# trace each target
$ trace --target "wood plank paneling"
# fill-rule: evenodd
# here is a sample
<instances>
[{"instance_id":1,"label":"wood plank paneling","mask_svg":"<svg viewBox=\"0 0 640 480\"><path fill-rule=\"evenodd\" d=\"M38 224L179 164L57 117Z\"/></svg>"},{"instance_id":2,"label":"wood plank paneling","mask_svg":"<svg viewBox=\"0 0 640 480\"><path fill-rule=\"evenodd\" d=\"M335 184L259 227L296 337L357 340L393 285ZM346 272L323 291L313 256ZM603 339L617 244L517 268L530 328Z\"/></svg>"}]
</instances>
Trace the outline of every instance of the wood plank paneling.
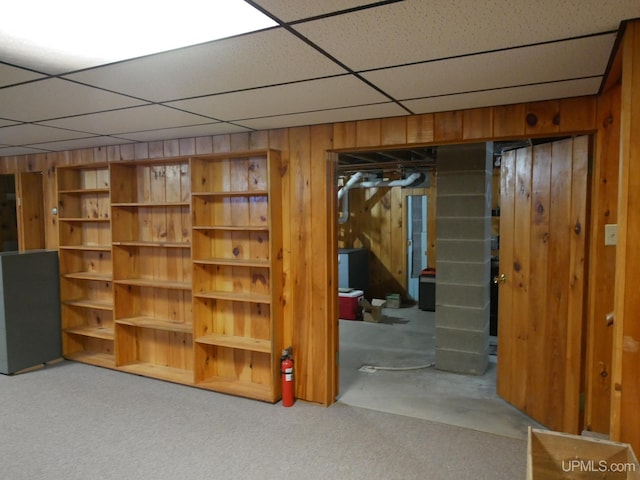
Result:
<instances>
[{"instance_id":1,"label":"wood plank paneling","mask_svg":"<svg viewBox=\"0 0 640 480\"><path fill-rule=\"evenodd\" d=\"M548 398L548 419L546 424L549 428L562 431L563 423L563 408L566 402L565 375L566 346L568 330L568 293L569 265L567 261L568 247L570 240L569 226L571 222L570 215L571 204L570 200L571 184L571 140L554 143L552 151L551 180L551 200L549 218L550 241L549 248L549 258L547 274L548 294L546 298L546 315L548 340L545 351L545 374L548 380L546 392L554 392L553 398Z\"/></svg>"},{"instance_id":2,"label":"wood plank paneling","mask_svg":"<svg viewBox=\"0 0 640 480\"><path fill-rule=\"evenodd\" d=\"M501 234L500 257L501 273L510 272L512 260L514 256L513 247L514 243L516 183L516 150L511 150L503 154L501 162L501 182L500 187L501 195L500 236ZM511 394L511 384L509 379L516 373L512 370L516 368L513 358L515 346L510 341L502 343L501 338L513 338L515 329L514 322L513 288L515 284L511 280L500 284L499 305L500 318L499 323L499 334L498 338L501 361L497 365L497 394L504 398L508 398Z\"/></svg>"},{"instance_id":3,"label":"wood plank paneling","mask_svg":"<svg viewBox=\"0 0 640 480\"><path fill-rule=\"evenodd\" d=\"M304 223L301 233L299 229L303 214L312 214L316 197L301 179L328 185L333 179L311 165L311 158L323 158L324 152L333 137L333 149L378 148L386 142L395 145L402 130L402 122L406 122L406 146L466 141L464 135L479 136L468 129L475 121L464 123L464 112L445 112L436 114L425 114L385 120L372 120L338 123L305 136L306 128L284 129L268 132L268 145L283 152L283 223L288 233L284 239L285 284L284 337L290 339L302 356L296 359L297 393L299 398L321 403L331 403L325 387L330 383L334 363L326 351L331 330L312 330L317 326L329 320L314 311L311 289L313 280L304 276L312 271L318 257L300 237L319 234L320 230L309 230ZM252 148L265 142L265 132L253 132L241 134L209 136L179 140L177 151L171 142L138 143L107 147L107 161L114 162L123 160L144 159L155 156L192 154L191 144L195 144L197 154ZM491 138L478 138L473 141L521 137L525 134L525 105L491 107ZM51 165L79 162L98 161L103 157L92 149L78 154L66 152L32 156L31 168L37 165L46 165L45 195L47 199L56 197ZM590 107L582 103L595 104L595 96L561 103L561 118L583 118L570 112L587 112ZM47 248L56 248L55 219L50 208L44 208L47 219ZM0 159L0 169L14 172L29 168L16 157ZM543 121L553 123L553 118L546 118L553 112L541 113L546 109L538 108ZM326 312L331 311L332 295L324 298ZM546 131L535 132L528 129L527 135L548 135ZM595 126L584 123L585 130L594 130ZM561 134L565 127L562 122L556 133ZM390 197L393 212L395 201L393 192ZM333 262L334 256L328 253L327 262ZM337 273L331 273L331 280L337 281ZM392 212L391 225L397 221ZM480 109L483 117L489 111ZM429 206L435 206L435 202L429 201ZM53 200L46 200L53 206Z\"/></svg>"},{"instance_id":4,"label":"wood plank paneling","mask_svg":"<svg viewBox=\"0 0 640 480\"><path fill-rule=\"evenodd\" d=\"M373 189L352 189L349 193L350 197L349 206L350 216L346 223L338 226L338 247L343 248L366 248L371 255L369 292L365 292L369 298L385 298L387 293L399 293L404 300L408 297L407 272L407 259L406 204L408 195L427 195L427 225L428 245L426 254L429 265L435 267L436 218L435 213L435 176L433 174L429 188L417 188L403 189L399 187Z\"/></svg>"},{"instance_id":5,"label":"wood plank paneling","mask_svg":"<svg viewBox=\"0 0 640 480\"><path fill-rule=\"evenodd\" d=\"M289 167L289 200L290 206L289 217L292 250L295 245L295 254L292 253L289 272L292 292L290 299L291 308L289 312L295 318L307 317L305 322L296 322L293 332L293 344L296 368L303 372L310 372L313 368L314 352L325 344L326 340L320 336L313 338L315 314L313 307L311 286L313 281L315 256L312 247L313 227L311 223L312 214L311 195L311 134L309 126L289 129L290 162ZM325 393L317 390L318 383L325 383L321 379L310 375L299 375L296 380L295 389L297 398L323 398ZM328 372L324 372L325 379Z\"/></svg>"},{"instance_id":6,"label":"wood plank paneling","mask_svg":"<svg viewBox=\"0 0 640 480\"><path fill-rule=\"evenodd\" d=\"M310 159L311 167L310 172L311 186L310 199L313 206L310 221L314 232L311 236L311 250L315 258L310 270L311 278L311 307L313 314L311 329L311 338L322 338L324 343L316 345L309 352L311 365L321 365L329 374L312 381L317 382L313 389L318 395L323 397L323 403L328 404L332 402L337 394L335 377L336 373L332 366L333 359L337 350L337 322L333 314L336 294L336 287L331 278L334 261L327 260L337 258L333 225L335 221L334 212L336 192L332 179L331 156L326 153L332 148L332 125L311 126L310 139Z\"/></svg>"},{"instance_id":7,"label":"wood plank paneling","mask_svg":"<svg viewBox=\"0 0 640 480\"><path fill-rule=\"evenodd\" d=\"M531 209L531 243L534 247L536 254L531 258L529 295L534 299L540 299L547 298L548 280L549 242L550 233L549 216L551 201L551 144L537 146L535 153L535 169L533 169L531 194L532 198ZM548 334L548 326L546 320L546 303L541 301L535 301L530 304L530 316L528 320L531 326L531 334L529 340L529 358L534 366L537 359L545 356ZM527 374L527 390L534 392L543 392L548 381L547 372L542 368L533 368ZM546 397L542 396L529 403L531 415L535 418L543 418L548 408L548 402Z\"/></svg>"},{"instance_id":8,"label":"wood plank paneling","mask_svg":"<svg viewBox=\"0 0 640 480\"><path fill-rule=\"evenodd\" d=\"M637 240L640 236L640 141L640 88L640 20L626 25L622 46L621 135L619 199L618 208L618 241L617 248L614 310L615 314L614 327L611 424L610 435L613 440L631 443L635 450L640 450L640 424L637 420L637 413L640 409L640 321L640 297L637 293L640 267L640 251L637 246Z\"/></svg>"},{"instance_id":9,"label":"wood plank paneling","mask_svg":"<svg viewBox=\"0 0 640 480\"><path fill-rule=\"evenodd\" d=\"M493 138L501 138L520 137L524 135L524 113L525 107L522 103L515 105L508 105L497 107L493 107Z\"/></svg>"},{"instance_id":10,"label":"wood plank paneling","mask_svg":"<svg viewBox=\"0 0 640 480\"><path fill-rule=\"evenodd\" d=\"M539 400L526 390L529 368L521 368L525 365L529 366L531 357L533 353L529 347L531 314L529 308L532 300L529 295L531 273L530 268L531 261L530 250L531 208L532 148L526 148L516 151L515 168L515 190L513 248L513 262L504 266L507 273L507 282L512 283L512 302L517 311L517 321L513 322L512 327L514 333L508 340L513 341L512 348L513 369L520 367L520 372L512 377L511 400L516 406L524 406L524 411L529 412L532 404ZM502 341L500 346L505 345Z\"/></svg>"},{"instance_id":11,"label":"wood plank paneling","mask_svg":"<svg viewBox=\"0 0 640 480\"><path fill-rule=\"evenodd\" d=\"M430 143L434 141L434 114L423 114L421 115L414 115L407 118L407 143Z\"/></svg>"},{"instance_id":12,"label":"wood plank paneling","mask_svg":"<svg viewBox=\"0 0 640 480\"><path fill-rule=\"evenodd\" d=\"M479 108L478 109L466 110L463 113L463 140L485 139L491 137L493 108Z\"/></svg>"},{"instance_id":13,"label":"wood plank paneling","mask_svg":"<svg viewBox=\"0 0 640 480\"><path fill-rule=\"evenodd\" d=\"M357 142L356 140L357 136L357 127L356 122L342 122L334 124L333 131L334 149L338 149L349 148L355 146Z\"/></svg>"},{"instance_id":14,"label":"wood plank paneling","mask_svg":"<svg viewBox=\"0 0 640 480\"><path fill-rule=\"evenodd\" d=\"M605 321L607 314L614 311L614 299L616 246L605 246L605 224L617 224L618 179L620 138L620 85L604 93L599 99L597 119L598 131L595 158L600 160L594 163L593 171L591 211L591 232L589 262L588 313L585 412L585 429L608 435L610 426L612 353L613 327Z\"/></svg>"},{"instance_id":15,"label":"wood plank paneling","mask_svg":"<svg viewBox=\"0 0 640 480\"><path fill-rule=\"evenodd\" d=\"M407 140L407 126L406 117L392 117L392 118L381 119L381 134L380 145L395 145L406 144Z\"/></svg>"},{"instance_id":16,"label":"wood plank paneling","mask_svg":"<svg viewBox=\"0 0 640 480\"><path fill-rule=\"evenodd\" d=\"M580 97L560 100L560 123L559 127L561 131L570 132L587 132L594 129L596 113L596 104L593 102L585 102Z\"/></svg>"},{"instance_id":17,"label":"wood plank paneling","mask_svg":"<svg viewBox=\"0 0 640 480\"><path fill-rule=\"evenodd\" d=\"M525 134L528 135L554 134L560 131L560 102L556 100L539 102L528 104L525 109Z\"/></svg>"},{"instance_id":18,"label":"wood plank paneling","mask_svg":"<svg viewBox=\"0 0 640 480\"><path fill-rule=\"evenodd\" d=\"M590 137L581 135L573 140L571 186L571 205L569 215L570 254L567 284L569 288L568 297L567 330L566 363L564 376L567 392L565 399L563 421L563 430L572 433L579 434L578 427L580 425L581 407L577 400L583 391L584 357L583 345L586 333L585 297L586 273L588 226L587 214L588 202L589 176L588 172L591 155Z\"/></svg>"},{"instance_id":19,"label":"wood plank paneling","mask_svg":"<svg viewBox=\"0 0 640 480\"><path fill-rule=\"evenodd\" d=\"M506 275L506 282L500 288L500 298L498 349L501 360L498 364L498 394L550 429L575 433L579 432L580 394L583 371L584 272L586 247L587 171L589 156L589 137L583 136L517 150L514 155L510 152L503 156L503 181L501 187L501 242L500 257L501 269ZM509 181L515 167L515 181Z\"/></svg>"},{"instance_id":20,"label":"wood plank paneling","mask_svg":"<svg viewBox=\"0 0 640 480\"><path fill-rule=\"evenodd\" d=\"M280 160L281 182L280 186L282 198L282 222L283 230L282 234L283 254L282 292L283 298L283 310L284 314L283 327L283 343L286 347L293 346L294 338L293 333L295 328L294 319L291 313L292 301L294 294L291 275L292 247L296 245L296 241L293 235L295 231L289 220L291 217L290 184L289 133L289 129L269 130L269 147L280 152Z\"/></svg>"},{"instance_id":21,"label":"wood plank paneling","mask_svg":"<svg viewBox=\"0 0 640 480\"><path fill-rule=\"evenodd\" d=\"M463 127L463 113L458 111L454 111L452 112L439 112L435 114L434 121L434 138L435 142L439 142L448 143L456 141L461 141L463 137L462 133Z\"/></svg>"},{"instance_id":22,"label":"wood plank paneling","mask_svg":"<svg viewBox=\"0 0 640 480\"><path fill-rule=\"evenodd\" d=\"M357 147L361 148L366 147L374 147L382 145L381 138L381 119L374 119L372 120L362 120L356 122L356 127L357 133L356 135Z\"/></svg>"}]
</instances>

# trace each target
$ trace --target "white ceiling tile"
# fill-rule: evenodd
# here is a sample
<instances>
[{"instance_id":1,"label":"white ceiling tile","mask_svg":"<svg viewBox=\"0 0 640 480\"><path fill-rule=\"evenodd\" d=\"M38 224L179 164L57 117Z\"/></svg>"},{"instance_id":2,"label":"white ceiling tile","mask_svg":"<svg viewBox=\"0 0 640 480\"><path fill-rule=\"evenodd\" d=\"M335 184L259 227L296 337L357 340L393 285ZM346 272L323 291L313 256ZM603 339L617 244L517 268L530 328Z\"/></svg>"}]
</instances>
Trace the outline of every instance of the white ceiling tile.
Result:
<instances>
[{"instance_id":1,"label":"white ceiling tile","mask_svg":"<svg viewBox=\"0 0 640 480\"><path fill-rule=\"evenodd\" d=\"M539 0L535 2L506 2L502 0L439 0L427 2L423 0L408 0L301 24L293 27L320 47L356 71L460 55L616 30L621 19L640 17L640 3L636 0L622 0L614 2L603 2L599 0Z\"/></svg>"},{"instance_id":2,"label":"white ceiling tile","mask_svg":"<svg viewBox=\"0 0 640 480\"><path fill-rule=\"evenodd\" d=\"M296 126L311 125L376 118L390 117L406 115L406 111L394 103L387 103L383 104L379 104L346 108L272 117L268 117L237 122L244 126L258 130L263 130Z\"/></svg>"},{"instance_id":3,"label":"white ceiling tile","mask_svg":"<svg viewBox=\"0 0 640 480\"><path fill-rule=\"evenodd\" d=\"M5 64L0 64L0 87L13 84L34 80L43 77L44 75L20 68L15 67Z\"/></svg>"},{"instance_id":4,"label":"white ceiling tile","mask_svg":"<svg viewBox=\"0 0 640 480\"><path fill-rule=\"evenodd\" d=\"M0 157L9 156L13 156L33 154L42 153L45 151L39 149L23 147L8 147L6 148L0 148Z\"/></svg>"},{"instance_id":5,"label":"white ceiling tile","mask_svg":"<svg viewBox=\"0 0 640 480\"><path fill-rule=\"evenodd\" d=\"M138 100L71 82L53 78L0 89L0 110L5 118L32 122L61 117L137 105L144 103Z\"/></svg>"},{"instance_id":6,"label":"white ceiling tile","mask_svg":"<svg viewBox=\"0 0 640 480\"><path fill-rule=\"evenodd\" d=\"M289 0L257 0L256 3L281 20L288 22L344 10L372 3L371 0L325 0L321 1L315 0L296 0L294 3Z\"/></svg>"},{"instance_id":7,"label":"white ceiling tile","mask_svg":"<svg viewBox=\"0 0 640 480\"><path fill-rule=\"evenodd\" d=\"M288 82L341 74L344 70L290 33L281 28L265 31L138 59L82 72L67 76L79 81L154 101L167 101Z\"/></svg>"},{"instance_id":8,"label":"white ceiling tile","mask_svg":"<svg viewBox=\"0 0 640 480\"><path fill-rule=\"evenodd\" d=\"M228 121L252 118L305 112L310 111L385 102L389 99L354 76L342 76L323 79L218 95L176 102L168 104L182 109Z\"/></svg>"},{"instance_id":9,"label":"white ceiling tile","mask_svg":"<svg viewBox=\"0 0 640 480\"><path fill-rule=\"evenodd\" d=\"M448 95L400 102L416 114L467 109L510 104L531 102L559 98L567 98L594 94L598 89L601 81L600 77L547 84L522 86L511 88L454 95Z\"/></svg>"},{"instance_id":10,"label":"white ceiling tile","mask_svg":"<svg viewBox=\"0 0 640 480\"><path fill-rule=\"evenodd\" d=\"M81 130L98 135L107 135L175 127L208 123L212 122L206 118L159 105L144 106L66 118L44 122L42 124L56 127Z\"/></svg>"},{"instance_id":11,"label":"white ceiling tile","mask_svg":"<svg viewBox=\"0 0 640 480\"><path fill-rule=\"evenodd\" d=\"M5 144L18 146L22 145L61 140L87 137L92 135L68 130L63 130L46 126L25 124L10 126L0 128L0 142Z\"/></svg>"},{"instance_id":12,"label":"white ceiling tile","mask_svg":"<svg viewBox=\"0 0 640 480\"><path fill-rule=\"evenodd\" d=\"M126 134L119 135L119 137L142 142L173 139L186 138L223 134L235 133L248 131L250 129L226 123L219 122L194 126L177 128L156 130L150 131Z\"/></svg>"},{"instance_id":13,"label":"white ceiling tile","mask_svg":"<svg viewBox=\"0 0 640 480\"><path fill-rule=\"evenodd\" d=\"M439 61L418 64L363 73L363 76L398 100L468 92L472 91L601 75L605 72L611 48L615 40L614 34L568 41Z\"/></svg>"},{"instance_id":14,"label":"white ceiling tile","mask_svg":"<svg viewBox=\"0 0 640 480\"><path fill-rule=\"evenodd\" d=\"M99 136L101 137L91 137L79 139L58 141L54 142L40 143L32 146L36 148L44 149L54 151L62 151L79 149L101 147L101 146L116 145L126 143L126 140L110 137Z\"/></svg>"}]
</instances>

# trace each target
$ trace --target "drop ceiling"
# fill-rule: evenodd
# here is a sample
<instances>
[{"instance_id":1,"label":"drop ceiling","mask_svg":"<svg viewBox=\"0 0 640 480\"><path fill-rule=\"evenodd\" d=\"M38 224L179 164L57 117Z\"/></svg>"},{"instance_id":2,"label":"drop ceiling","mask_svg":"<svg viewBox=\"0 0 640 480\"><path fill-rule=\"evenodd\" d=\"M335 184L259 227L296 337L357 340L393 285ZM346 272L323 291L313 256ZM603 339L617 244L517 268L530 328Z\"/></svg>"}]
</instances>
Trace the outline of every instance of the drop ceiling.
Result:
<instances>
[{"instance_id":1,"label":"drop ceiling","mask_svg":"<svg viewBox=\"0 0 640 480\"><path fill-rule=\"evenodd\" d=\"M414 0L373 2L353 0L257 0L249 2L276 21L277 27L120 62L67 71L52 58L43 66L0 47L0 157L131 143L414 114L598 94L622 21L640 17L640 2L633 0L606 2L599 0L541 0L534 2L519 0Z\"/></svg>"}]
</instances>

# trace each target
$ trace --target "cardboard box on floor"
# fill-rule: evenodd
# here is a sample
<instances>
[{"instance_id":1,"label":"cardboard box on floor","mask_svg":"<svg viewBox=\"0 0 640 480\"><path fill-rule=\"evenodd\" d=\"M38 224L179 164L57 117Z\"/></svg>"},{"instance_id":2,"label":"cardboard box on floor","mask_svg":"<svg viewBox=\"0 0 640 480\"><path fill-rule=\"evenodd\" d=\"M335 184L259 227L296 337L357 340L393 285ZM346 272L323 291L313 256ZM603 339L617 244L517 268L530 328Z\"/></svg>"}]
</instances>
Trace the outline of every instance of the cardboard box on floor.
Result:
<instances>
[{"instance_id":1,"label":"cardboard box on floor","mask_svg":"<svg viewBox=\"0 0 640 480\"><path fill-rule=\"evenodd\" d=\"M617 479L638 480L640 476L640 467L632 448L629 444L551 431L540 430L529 427L528 436L527 469L527 480L551 480L578 479L582 480L595 479Z\"/></svg>"},{"instance_id":2,"label":"cardboard box on floor","mask_svg":"<svg viewBox=\"0 0 640 480\"><path fill-rule=\"evenodd\" d=\"M363 320L369 322L380 323L383 319L383 314L382 309L386 306L386 301L382 299L377 299L373 298L370 302L365 299L364 298L362 303L363 311Z\"/></svg>"}]
</instances>

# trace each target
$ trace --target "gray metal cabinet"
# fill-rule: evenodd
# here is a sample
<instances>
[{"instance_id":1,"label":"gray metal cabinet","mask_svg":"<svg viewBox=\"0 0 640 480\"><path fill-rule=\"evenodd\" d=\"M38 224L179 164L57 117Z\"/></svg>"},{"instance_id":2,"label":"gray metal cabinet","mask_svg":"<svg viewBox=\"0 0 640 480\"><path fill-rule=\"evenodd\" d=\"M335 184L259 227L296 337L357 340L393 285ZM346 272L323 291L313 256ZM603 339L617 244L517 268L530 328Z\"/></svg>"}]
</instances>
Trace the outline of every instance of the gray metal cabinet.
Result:
<instances>
[{"instance_id":1,"label":"gray metal cabinet","mask_svg":"<svg viewBox=\"0 0 640 480\"><path fill-rule=\"evenodd\" d=\"M58 256L56 251L37 250L23 253L12 252L0 253L0 373L11 374L61 357L61 339Z\"/></svg>"},{"instance_id":2,"label":"gray metal cabinet","mask_svg":"<svg viewBox=\"0 0 640 480\"><path fill-rule=\"evenodd\" d=\"M351 288L367 292L369 285L369 250L361 248L345 248L338 250L338 262L339 284L339 288Z\"/></svg>"}]
</instances>

